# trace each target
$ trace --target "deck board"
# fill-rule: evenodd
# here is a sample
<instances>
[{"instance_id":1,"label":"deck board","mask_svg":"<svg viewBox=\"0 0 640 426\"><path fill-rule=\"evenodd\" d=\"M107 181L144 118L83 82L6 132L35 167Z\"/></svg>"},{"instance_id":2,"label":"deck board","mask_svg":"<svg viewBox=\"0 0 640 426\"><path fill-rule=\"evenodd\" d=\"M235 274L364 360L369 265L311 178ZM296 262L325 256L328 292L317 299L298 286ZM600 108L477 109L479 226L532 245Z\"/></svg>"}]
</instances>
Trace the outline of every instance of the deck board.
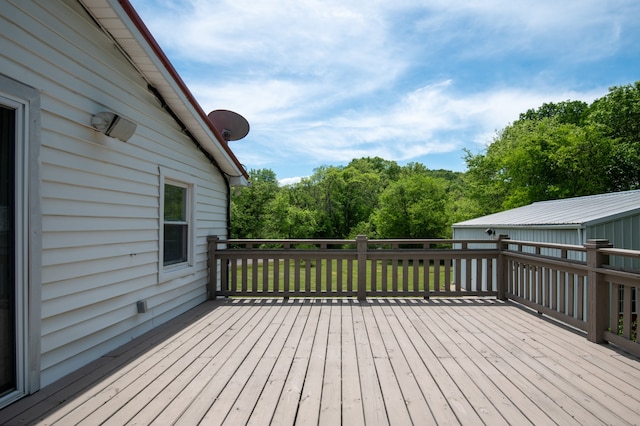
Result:
<instances>
[{"instance_id":1,"label":"deck board","mask_svg":"<svg viewBox=\"0 0 640 426\"><path fill-rule=\"evenodd\" d=\"M183 424L251 424L255 425L320 424L550 424L635 424L640 417L640 360L610 346L589 343L582 334L552 322L513 303L486 299L372 299L361 302L350 299L265 299L228 299L208 302L133 341L33 395L0 411L0 424Z\"/></svg>"},{"instance_id":2,"label":"deck board","mask_svg":"<svg viewBox=\"0 0 640 426\"><path fill-rule=\"evenodd\" d=\"M356 344L354 327L354 323L351 304L343 303L341 309L341 366L342 423L355 426L364 425L364 412L360 381L359 375L354 373L358 370L358 362L356 352Z\"/></svg>"},{"instance_id":3,"label":"deck board","mask_svg":"<svg viewBox=\"0 0 640 426\"><path fill-rule=\"evenodd\" d=\"M210 368L209 374L200 375L191 383L196 383L191 393L186 395L188 406L176 419L179 424L196 424L200 422L229 383L236 374L246 374L246 369L250 368L256 353L261 354L268 342L268 338L264 338L265 331L268 335L273 320L280 312L282 305L274 305L270 306L263 303L259 308L258 314L253 317L246 326L236 330L235 343L231 353L222 355L218 353L215 358L217 362L215 367ZM158 420L157 424L166 424L168 419L165 415L166 409ZM171 419L178 413L172 413ZM255 352L251 352L255 346ZM246 360L251 354L251 358ZM168 408L172 408L172 403ZM244 365L245 369L241 369Z\"/></svg>"},{"instance_id":4,"label":"deck board","mask_svg":"<svg viewBox=\"0 0 640 426\"><path fill-rule=\"evenodd\" d=\"M491 328L486 330L487 335L491 337L495 343L495 349L500 361L507 359L511 361L510 365L513 369L508 377L517 381L519 386L524 389L527 395L534 398L539 407L554 421L560 424L589 424L594 423L594 418L575 401L567 391L566 386L554 376L554 372L547 370L540 362L546 355L542 354L536 346L527 345L528 336L521 329L515 328L510 331L508 326L501 328ZM506 322L510 327L513 323L505 311L499 319ZM534 322L540 320L535 315L529 315L530 320ZM482 314L486 321L492 321L491 317ZM568 338L573 333L568 333L563 337ZM517 313L523 315L522 311ZM502 368L507 365L503 363Z\"/></svg>"},{"instance_id":5,"label":"deck board","mask_svg":"<svg viewBox=\"0 0 640 426\"><path fill-rule=\"evenodd\" d=\"M335 299L331 305L330 319L327 342L326 358L321 393L322 393L318 424L329 426L333 426L341 423L341 411L342 391L341 382L342 372L341 367L342 363L341 350L330 350L330 348L340 348L341 344L342 328L342 320L341 307Z\"/></svg>"},{"instance_id":6,"label":"deck board","mask_svg":"<svg viewBox=\"0 0 640 426\"><path fill-rule=\"evenodd\" d=\"M302 396L302 392L309 363L313 344L320 317L321 305L314 305L310 307L309 315L298 346L296 349L284 386L279 399L276 405L272 423L286 425L295 423L298 406Z\"/></svg>"},{"instance_id":7,"label":"deck board","mask_svg":"<svg viewBox=\"0 0 640 426\"><path fill-rule=\"evenodd\" d=\"M548 355L539 360L550 370L554 370L569 384L580 388L593 399L595 406L604 403L608 408L603 410L590 406L584 408L604 413L612 409L619 417L610 420L615 422L625 418L640 417L640 404L638 404L637 393L640 386L639 370L628 371L628 377L620 377L616 371L622 367L619 362L613 362L614 357L606 356L600 351L590 351L592 344L576 335L572 335L568 340L556 332L558 328L552 324L546 323L541 325L541 331L555 337L551 339L536 339L535 334L537 330L529 331L533 336L529 341L535 341L537 347ZM522 322L522 318L513 315L514 321ZM576 353L584 353L576 357Z\"/></svg>"},{"instance_id":8,"label":"deck board","mask_svg":"<svg viewBox=\"0 0 640 426\"><path fill-rule=\"evenodd\" d=\"M398 341L396 335L403 331L399 328L393 329L388 320L392 314L388 307L383 305L381 309L375 309L374 314L376 321L384 347L385 352L388 354L388 360L393 374L397 379L409 416L414 424L434 424L435 422L429 408L429 406L423 394L407 360L407 358Z\"/></svg>"},{"instance_id":9,"label":"deck board","mask_svg":"<svg viewBox=\"0 0 640 426\"><path fill-rule=\"evenodd\" d=\"M274 415L275 408L281 395L298 347L309 317L310 305L300 306L300 308L297 312L296 320L279 355L256 404L252 411L248 420L249 425L269 425Z\"/></svg>"},{"instance_id":10,"label":"deck board","mask_svg":"<svg viewBox=\"0 0 640 426\"><path fill-rule=\"evenodd\" d=\"M435 381L436 388L442 393L443 397L453 412L459 422L465 424L481 424L482 422L476 411L465 395L463 390L458 386L442 363L442 360L449 358L450 354L442 343L440 338L432 332L434 325L429 318L425 324L420 317L420 311L421 305L405 309L404 312L408 317L416 333L412 332L409 338L413 341L421 356L424 364Z\"/></svg>"},{"instance_id":11,"label":"deck board","mask_svg":"<svg viewBox=\"0 0 640 426\"><path fill-rule=\"evenodd\" d=\"M352 308L356 349L356 356L358 367L359 380L361 385L361 391L365 421L365 424L369 424L384 425L389 423L383 398L382 390L377 375L371 346L361 304L359 303Z\"/></svg>"},{"instance_id":12,"label":"deck board","mask_svg":"<svg viewBox=\"0 0 640 426\"><path fill-rule=\"evenodd\" d=\"M377 309L377 305L361 305L362 309L363 317L367 330L368 337L376 373L382 393L383 399L390 424L411 424L411 419L408 408L410 395L404 396L398 378L394 372L393 366L378 325L375 319L374 313Z\"/></svg>"}]
</instances>

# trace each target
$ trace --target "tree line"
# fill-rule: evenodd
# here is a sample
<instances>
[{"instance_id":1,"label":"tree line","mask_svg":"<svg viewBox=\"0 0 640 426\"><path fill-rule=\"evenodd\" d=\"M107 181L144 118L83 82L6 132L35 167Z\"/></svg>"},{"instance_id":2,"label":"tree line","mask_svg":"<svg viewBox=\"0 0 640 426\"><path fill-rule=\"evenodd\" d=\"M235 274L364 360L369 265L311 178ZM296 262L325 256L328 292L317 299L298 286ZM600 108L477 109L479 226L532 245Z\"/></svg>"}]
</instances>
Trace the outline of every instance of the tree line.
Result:
<instances>
[{"instance_id":1,"label":"tree line","mask_svg":"<svg viewBox=\"0 0 640 426\"><path fill-rule=\"evenodd\" d=\"M419 162L400 166L395 162L376 157L353 159L347 166L322 166L296 184L279 187L275 173L269 169L249 170L252 186L234 189L231 200L231 238L352 238L361 233L373 238L447 238L451 236L451 225L460 221L540 201L636 189L640 189L640 81L633 84L610 87L608 94L590 104L580 101L548 103L520 114L518 119L497 133L492 141L482 153L465 152L466 171L431 170Z\"/></svg>"}]
</instances>

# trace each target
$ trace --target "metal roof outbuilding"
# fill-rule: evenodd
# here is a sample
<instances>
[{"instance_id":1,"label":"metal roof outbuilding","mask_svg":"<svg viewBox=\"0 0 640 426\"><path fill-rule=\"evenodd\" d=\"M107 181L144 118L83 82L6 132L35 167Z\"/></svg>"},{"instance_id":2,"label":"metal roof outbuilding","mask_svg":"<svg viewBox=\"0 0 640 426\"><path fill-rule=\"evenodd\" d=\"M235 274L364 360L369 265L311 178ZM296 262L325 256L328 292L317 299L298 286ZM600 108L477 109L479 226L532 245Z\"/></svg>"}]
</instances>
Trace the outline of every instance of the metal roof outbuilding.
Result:
<instances>
[{"instance_id":1,"label":"metal roof outbuilding","mask_svg":"<svg viewBox=\"0 0 640 426\"><path fill-rule=\"evenodd\" d=\"M608 239L615 247L620 248L640 250L640 190L627 191L541 202L453 224L453 239L493 239L496 234L508 235L512 240L517 240L578 245L583 245L588 239L603 238Z\"/></svg>"},{"instance_id":2,"label":"metal roof outbuilding","mask_svg":"<svg viewBox=\"0 0 640 426\"><path fill-rule=\"evenodd\" d=\"M538 226L561 225L575 225L590 226L603 222L613 220L617 217L629 216L640 212L640 190L611 193L548 201L538 202L525 206L481 217L457 223L453 227L490 226Z\"/></svg>"}]
</instances>

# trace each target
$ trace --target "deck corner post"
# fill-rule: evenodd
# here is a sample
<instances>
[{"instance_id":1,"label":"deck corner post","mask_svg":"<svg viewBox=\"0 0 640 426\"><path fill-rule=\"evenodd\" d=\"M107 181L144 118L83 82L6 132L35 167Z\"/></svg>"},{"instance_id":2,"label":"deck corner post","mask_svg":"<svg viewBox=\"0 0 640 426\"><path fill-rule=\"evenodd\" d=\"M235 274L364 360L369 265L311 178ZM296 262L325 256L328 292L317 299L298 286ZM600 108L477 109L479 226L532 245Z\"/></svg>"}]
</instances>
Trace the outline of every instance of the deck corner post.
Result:
<instances>
[{"instance_id":1,"label":"deck corner post","mask_svg":"<svg viewBox=\"0 0 640 426\"><path fill-rule=\"evenodd\" d=\"M217 290L218 273L216 253L219 237L214 235L207 236L208 253L208 257L207 261L208 269L207 292L209 300L215 300L217 296L216 294Z\"/></svg>"},{"instance_id":2,"label":"deck corner post","mask_svg":"<svg viewBox=\"0 0 640 426\"><path fill-rule=\"evenodd\" d=\"M363 235L359 235L356 237L357 253L358 266L357 287L357 296L358 300L363 301L366 299L366 275L367 253L367 244L368 240L367 236Z\"/></svg>"},{"instance_id":3,"label":"deck corner post","mask_svg":"<svg viewBox=\"0 0 640 426\"><path fill-rule=\"evenodd\" d=\"M587 339L592 342L597 343L601 343L605 342L604 333L608 325L608 315L609 303L608 298L609 292L607 286L598 270L602 265L608 263L608 256L602 253L599 249L604 248L610 248L614 246L606 239L590 239L584 245L587 250L587 265L588 269L587 280Z\"/></svg>"},{"instance_id":4,"label":"deck corner post","mask_svg":"<svg viewBox=\"0 0 640 426\"><path fill-rule=\"evenodd\" d=\"M509 236L500 234L496 236L498 253L497 264L497 272L496 276L497 284L497 298L503 301L507 300L508 274L508 267L504 253L508 248L508 244Z\"/></svg>"}]
</instances>

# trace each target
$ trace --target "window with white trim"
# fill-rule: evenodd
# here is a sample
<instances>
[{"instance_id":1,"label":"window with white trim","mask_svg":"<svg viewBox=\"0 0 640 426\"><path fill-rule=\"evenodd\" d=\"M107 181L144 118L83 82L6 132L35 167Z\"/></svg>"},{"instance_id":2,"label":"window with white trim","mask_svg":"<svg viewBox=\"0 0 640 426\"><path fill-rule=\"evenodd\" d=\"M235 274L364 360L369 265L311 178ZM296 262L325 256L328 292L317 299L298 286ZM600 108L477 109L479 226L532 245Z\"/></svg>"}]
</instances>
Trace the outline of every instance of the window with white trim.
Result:
<instances>
[{"instance_id":1,"label":"window with white trim","mask_svg":"<svg viewBox=\"0 0 640 426\"><path fill-rule=\"evenodd\" d=\"M161 205L160 250L159 265L161 282L166 280L193 273L194 265L193 259L195 247L194 194L196 185L183 179L174 178L173 174L166 174L161 171Z\"/></svg>"}]
</instances>

